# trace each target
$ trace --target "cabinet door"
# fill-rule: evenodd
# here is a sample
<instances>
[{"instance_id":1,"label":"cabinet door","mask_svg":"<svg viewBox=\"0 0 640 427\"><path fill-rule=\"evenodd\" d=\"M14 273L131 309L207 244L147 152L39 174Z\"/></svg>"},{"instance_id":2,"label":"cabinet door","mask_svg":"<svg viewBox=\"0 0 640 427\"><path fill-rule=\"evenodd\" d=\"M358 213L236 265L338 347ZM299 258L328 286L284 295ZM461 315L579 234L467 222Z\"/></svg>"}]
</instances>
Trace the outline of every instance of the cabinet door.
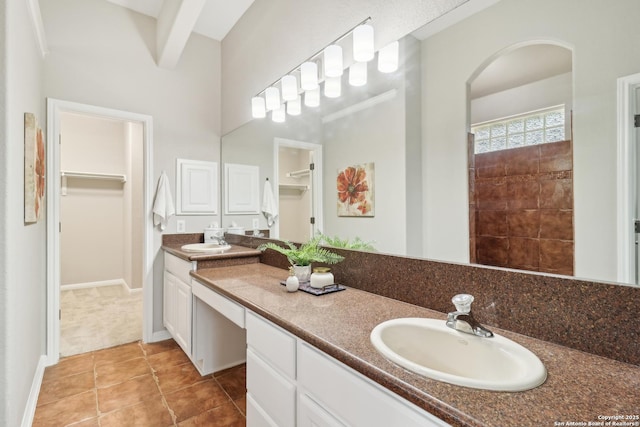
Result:
<instances>
[{"instance_id":1,"label":"cabinet door","mask_svg":"<svg viewBox=\"0 0 640 427\"><path fill-rule=\"evenodd\" d=\"M164 273L163 300L163 324L170 334L175 338L176 307L176 277L172 274L166 271Z\"/></svg>"},{"instance_id":2,"label":"cabinet door","mask_svg":"<svg viewBox=\"0 0 640 427\"><path fill-rule=\"evenodd\" d=\"M176 313L175 334L175 339L185 352L187 355L191 356L191 343L192 299L192 294L190 285L185 283L180 280L176 279L175 304Z\"/></svg>"},{"instance_id":3,"label":"cabinet door","mask_svg":"<svg viewBox=\"0 0 640 427\"><path fill-rule=\"evenodd\" d=\"M299 398L298 427L346 427L341 423L325 410L321 407L306 394L301 394Z\"/></svg>"}]
</instances>

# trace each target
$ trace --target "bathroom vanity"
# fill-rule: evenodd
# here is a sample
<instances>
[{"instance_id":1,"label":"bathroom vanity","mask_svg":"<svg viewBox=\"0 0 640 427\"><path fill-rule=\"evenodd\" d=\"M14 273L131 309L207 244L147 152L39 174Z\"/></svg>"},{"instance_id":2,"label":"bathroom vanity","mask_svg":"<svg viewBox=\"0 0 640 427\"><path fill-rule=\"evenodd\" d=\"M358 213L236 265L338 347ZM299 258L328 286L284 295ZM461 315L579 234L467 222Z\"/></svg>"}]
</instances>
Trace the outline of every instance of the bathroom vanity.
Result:
<instances>
[{"instance_id":1,"label":"bathroom vanity","mask_svg":"<svg viewBox=\"0 0 640 427\"><path fill-rule=\"evenodd\" d=\"M478 390L435 381L410 372L392 363L379 354L370 342L370 332L378 324L389 319L405 317L424 317L445 320L445 314L351 288L345 291L316 297L302 292L288 293L280 283L287 271L262 264L196 270L191 274L195 282L211 293L244 310L247 339L247 425L288 426L300 425L353 426L383 425L398 426L450 425L459 426L552 425L556 422L577 421L599 421L598 417L616 413L637 416L640 410L637 393L640 382L640 367L596 356L555 344L494 328L494 332L513 340L531 350L542 360L548 371L548 378L544 384L534 389L518 393Z\"/></svg>"},{"instance_id":2,"label":"bathroom vanity","mask_svg":"<svg viewBox=\"0 0 640 427\"><path fill-rule=\"evenodd\" d=\"M252 256L237 258L218 255L194 259L176 249L175 245L164 243L165 253L189 265L188 277L181 273L180 280L191 289L191 344L186 351L201 373L214 372L247 360L247 418L249 426L338 426L385 425L522 426L555 425L565 422L598 422L608 415L628 416L631 423L640 413L637 391L640 387L640 368L635 362L637 343L623 341L614 349L604 339L609 316L628 317L628 310L587 305L591 292L601 298L607 291L628 302L627 294L636 290L558 278L349 251L343 253L349 257L335 268L337 279L348 287L344 292L315 296L299 291L290 294L280 282L286 278L286 260L278 254L250 249L265 240L241 237L226 240ZM450 298L461 289L476 294L479 320L487 322L493 332L512 340L535 353L549 372L545 384L524 392L496 392L453 385L417 375L389 361L376 350L370 340L371 331L381 323L391 319L412 317L445 320L447 309L453 309ZM591 310L599 312L598 330L592 324L566 322L564 316L579 320L583 316L592 317ZM620 339L634 337L633 319L618 325ZM386 271L397 271L399 266L408 273L403 280L385 277ZM428 309L446 292L447 303L441 310ZM401 298L412 298L415 291L422 291L421 303L403 302ZM170 257L164 272L175 275L174 260ZM176 301L185 301L185 309L176 312L187 313L188 298L176 297ZM390 292L404 293L403 297L388 297ZM523 333L521 328L532 328L536 333ZM518 301L514 304L506 304L501 298ZM583 342L583 333L594 338ZM507 291L499 291L504 282ZM540 315L545 321L534 321ZM419 281L421 286L408 286Z\"/></svg>"}]
</instances>

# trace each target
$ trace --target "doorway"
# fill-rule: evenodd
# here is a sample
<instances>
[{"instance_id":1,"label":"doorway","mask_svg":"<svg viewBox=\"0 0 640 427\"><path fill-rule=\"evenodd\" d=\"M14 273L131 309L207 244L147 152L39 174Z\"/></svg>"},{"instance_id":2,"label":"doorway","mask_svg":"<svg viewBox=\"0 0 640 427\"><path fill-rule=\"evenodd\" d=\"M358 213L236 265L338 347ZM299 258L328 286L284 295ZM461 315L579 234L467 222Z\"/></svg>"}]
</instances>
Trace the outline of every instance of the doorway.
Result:
<instances>
[{"instance_id":1,"label":"doorway","mask_svg":"<svg viewBox=\"0 0 640 427\"><path fill-rule=\"evenodd\" d=\"M274 138L274 196L278 200L279 216L274 228L272 237L297 242L306 242L322 229L322 145L279 138Z\"/></svg>"},{"instance_id":2,"label":"doorway","mask_svg":"<svg viewBox=\"0 0 640 427\"><path fill-rule=\"evenodd\" d=\"M618 246L618 282L640 286L640 234L636 233L636 222L640 217L640 151L636 148L640 141L640 127L635 123L640 120L635 118L640 114L640 73L619 78L617 82L617 132L618 160L617 164L618 174L617 180L618 200L617 208L618 216L617 226Z\"/></svg>"},{"instance_id":3,"label":"doorway","mask_svg":"<svg viewBox=\"0 0 640 427\"><path fill-rule=\"evenodd\" d=\"M68 298L88 297L84 302L101 305L100 297L109 296L113 305L115 293L121 291L142 301L136 309L141 328L136 332L138 340L151 341L152 311L152 228L149 215L144 214L150 210L152 193L151 149L152 118L145 115L52 99L48 99L47 178L48 182L47 203L48 214L47 233L48 272L47 283L48 324L47 329L47 352L49 365L57 363L61 353L61 325L62 291L72 291ZM105 323L117 325L135 322L129 316L131 308L110 307L116 310ZM110 338L98 339L91 337L100 347L109 346L109 340L128 339L121 331L104 329L102 333L116 335ZM100 327L99 312L87 313ZM122 215L125 210L131 214Z\"/></svg>"},{"instance_id":4,"label":"doorway","mask_svg":"<svg viewBox=\"0 0 640 427\"><path fill-rule=\"evenodd\" d=\"M142 253L143 208L142 204L143 180L143 128L141 122L65 112L60 115L61 122L60 153L61 177L60 219L61 295L61 327L60 354L64 357L136 341L142 338ZM101 250L98 258L93 251L86 250L100 241Z\"/></svg>"}]
</instances>

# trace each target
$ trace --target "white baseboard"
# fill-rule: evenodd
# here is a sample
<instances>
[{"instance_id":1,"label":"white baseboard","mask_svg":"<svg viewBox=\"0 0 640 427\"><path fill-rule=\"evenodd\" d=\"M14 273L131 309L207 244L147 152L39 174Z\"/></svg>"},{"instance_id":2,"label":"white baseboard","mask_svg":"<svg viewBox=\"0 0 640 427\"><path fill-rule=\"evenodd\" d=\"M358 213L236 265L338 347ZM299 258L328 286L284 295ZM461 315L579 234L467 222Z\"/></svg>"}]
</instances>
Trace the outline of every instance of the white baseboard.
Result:
<instances>
[{"instance_id":1,"label":"white baseboard","mask_svg":"<svg viewBox=\"0 0 640 427\"><path fill-rule=\"evenodd\" d=\"M72 284L60 285L60 291L79 289L83 289L96 287L111 286L120 285L118 286L123 286L128 289L128 287L124 279L110 279L112 280L97 281L91 282L87 282Z\"/></svg>"},{"instance_id":2,"label":"white baseboard","mask_svg":"<svg viewBox=\"0 0 640 427\"><path fill-rule=\"evenodd\" d=\"M46 365L47 358L46 355L42 355L39 360L36 369L27 402L23 415L21 426L24 427L29 427L32 425L35 414L37 403L42 382Z\"/></svg>"},{"instance_id":3,"label":"white baseboard","mask_svg":"<svg viewBox=\"0 0 640 427\"><path fill-rule=\"evenodd\" d=\"M61 285L60 290L63 291L79 289L84 289L97 287L110 286L122 286L124 290L130 294L140 292L142 292L142 288L130 288L124 279L110 279L112 280L97 281L63 285Z\"/></svg>"},{"instance_id":4,"label":"white baseboard","mask_svg":"<svg viewBox=\"0 0 640 427\"><path fill-rule=\"evenodd\" d=\"M161 330L163 331L159 331L153 332L151 341L149 342L157 342L162 341L173 338L167 330Z\"/></svg>"}]
</instances>

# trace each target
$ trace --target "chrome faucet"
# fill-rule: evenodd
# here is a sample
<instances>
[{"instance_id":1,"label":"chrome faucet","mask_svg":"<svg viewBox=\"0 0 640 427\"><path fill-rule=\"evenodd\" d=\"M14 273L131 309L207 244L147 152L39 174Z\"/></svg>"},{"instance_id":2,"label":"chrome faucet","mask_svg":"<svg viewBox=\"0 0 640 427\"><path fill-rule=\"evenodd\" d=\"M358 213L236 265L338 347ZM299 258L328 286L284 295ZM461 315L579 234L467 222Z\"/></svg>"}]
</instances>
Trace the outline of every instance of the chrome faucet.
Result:
<instances>
[{"instance_id":1,"label":"chrome faucet","mask_svg":"<svg viewBox=\"0 0 640 427\"><path fill-rule=\"evenodd\" d=\"M488 338L493 337L493 333L476 321L471 312L471 304L474 300L474 296L467 294L458 294L453 297L452 301L456 308L456 311L448 313L446 324L449 327L456 330L482 337Z\"/></svg>"}]
</instances>

